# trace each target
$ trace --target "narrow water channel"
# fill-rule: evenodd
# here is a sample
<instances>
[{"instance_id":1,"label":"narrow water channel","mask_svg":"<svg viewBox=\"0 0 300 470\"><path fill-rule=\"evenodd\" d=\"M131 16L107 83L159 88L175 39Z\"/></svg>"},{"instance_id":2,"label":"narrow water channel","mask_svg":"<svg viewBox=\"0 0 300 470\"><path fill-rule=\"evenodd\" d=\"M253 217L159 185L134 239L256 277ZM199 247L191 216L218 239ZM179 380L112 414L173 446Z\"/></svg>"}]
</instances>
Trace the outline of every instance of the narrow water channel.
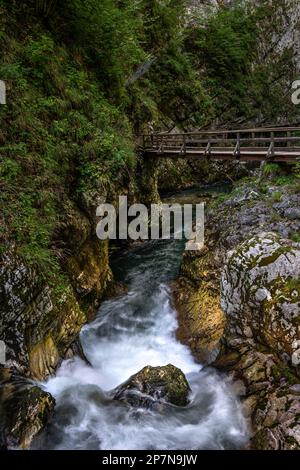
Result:
<instances>
[{"instance_id":1,"label":"narrow water channel","mask_svg":"<svg viewBox=\"0 0 300 470\"><path fill-rule=\"evenodd\" d=\"M247 430L240 406L227 378L211 368L204 368L195 361L188 348L177 341L175 333L177 328L176 313L172 306L169 282L177 276L184 245L183 241L150 241L132 249L113 262L113 269L116 277L128 286L128 294L107 301L102 304L94 321L84 327L81 333L81 341L91 367L78 358L64 361L57 374L42 385L55 396L57 404L54 417L35 446L48 449L186 449L237 449L243 447L247 440ZM170 406L162 411L134 408L111 399L108 392L147 365L160 366L170 363L178 367L186 374L192 390L189 405L184 408ZM193 194L189 192L180 196L189 197Z\"/></svg>"}]
</instances>

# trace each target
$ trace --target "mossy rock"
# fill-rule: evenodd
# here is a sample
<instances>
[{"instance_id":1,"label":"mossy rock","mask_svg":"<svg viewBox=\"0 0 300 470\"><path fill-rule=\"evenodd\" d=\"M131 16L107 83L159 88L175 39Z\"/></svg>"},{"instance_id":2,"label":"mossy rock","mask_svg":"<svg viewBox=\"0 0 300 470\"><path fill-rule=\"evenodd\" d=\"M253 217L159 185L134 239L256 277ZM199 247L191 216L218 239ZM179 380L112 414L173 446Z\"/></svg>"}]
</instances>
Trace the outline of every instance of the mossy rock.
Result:
<instances>
[{"instance_id":1,"label":"mossy rock","mask_svg":"<svg viewBox=\"0 0 300 470\"><path fill-rule=\"evenodd\" d=\"M25 449L29 448L34 437L42 430L52 414L55 406L55 401L53 397L38 386L33 386L14 374L13 370L6 368L0 368L0 375L1 390L0 397L0 413L1 417L0 424L0 428L1 448L8 449L20 448Z\"/></svg>"},{"instance_id":2,"label":"mossy rock","mask_svg":"<svg viewBox=\"0 0 300 470\"><path fill-rule=\"evenodd\" d=\"M188 396L190 388L185 376L182 371L170 364L162 367L155 367L147 366L131 377L124 383L118 387L113 392L114 399L128 403L133 406L142 406L147 407L156 402L167 402L179 406L186 406L188 403Z\"/></svg>"},{"instance_id":3,"label":"mossy rock","mask_svg":"<svg viewBox=\"0 0 300 470\"><path fill-rule=\"evenodd\" d=\"M227 317L226 329L230 334L237 335L245 339L250 338L259 344L264 344L285 359L289 359L292 364L297 363L294 359L298 353L299 330L300 296L300 245L289 240L282 239L275 233L261 233L243 243L228 254L228 259L221 280L221 305Z\"/></svg>"}]
</instances>

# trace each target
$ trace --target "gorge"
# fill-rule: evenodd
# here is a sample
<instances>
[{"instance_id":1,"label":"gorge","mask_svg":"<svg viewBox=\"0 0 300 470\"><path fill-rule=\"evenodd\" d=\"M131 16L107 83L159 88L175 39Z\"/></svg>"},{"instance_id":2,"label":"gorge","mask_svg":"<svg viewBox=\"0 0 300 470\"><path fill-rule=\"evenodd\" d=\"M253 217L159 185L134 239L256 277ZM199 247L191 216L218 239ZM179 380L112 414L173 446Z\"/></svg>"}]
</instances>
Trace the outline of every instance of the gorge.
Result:
<instances>
[{"instance_id":1,"label":"gorge","mask_svg":"<svg viewBox=\"0 0 300 470\"><path fill-rule=\"evenodd\" d=\"M43 388L54 396L56 401L56 411L41 447L59 449L178 449L207 449L240 448L247 441L247 429L230 383L214 370L204 369L194 361L189 350L176 340L176 314L173 308L168 283L176 276L184 244L181 240L147 242L139 247L131 249L124 255L116 259L116 268L121 279L128 287L128 294L103 303L94 321L82 329L81 340L85 354L92 368L78 358L64 362L55 377L43 384ZM145 366L163 366L170 363L178 367L184 372L192 390L188 406L159 408L124 405L112 400L110 391Z\"/></svg>"},{"instance_id":2,"label":"gorge","mask_svg":"<svg viewBox=\"0 0 300 470\"><path fill-rule=\"evenodd\" d=\"M6 104L0 105L0 195L1 199L0 262L0 339L5 346L5 361L0 366L0 449L106 449L220 450L224 449L295 450L300 448L299 316L300 312L300 215L299 162L275 164L271 157L265 164L215 161L204 159L145 158L140 151L139 135L190 133L196 130L295 127L293 138L287 134L284 150L298 145L299 108L292 102L292 85L299 74L299 6L292 0L237 1L129 0L61 0L0 0L0 78L6 85ZM96 236L97 208L104 203L116 207L120 195L126 196L129 205L205 201L205 245L194 252L183 251L185 240L101 240Z\"/></svg>"}]
</instances>

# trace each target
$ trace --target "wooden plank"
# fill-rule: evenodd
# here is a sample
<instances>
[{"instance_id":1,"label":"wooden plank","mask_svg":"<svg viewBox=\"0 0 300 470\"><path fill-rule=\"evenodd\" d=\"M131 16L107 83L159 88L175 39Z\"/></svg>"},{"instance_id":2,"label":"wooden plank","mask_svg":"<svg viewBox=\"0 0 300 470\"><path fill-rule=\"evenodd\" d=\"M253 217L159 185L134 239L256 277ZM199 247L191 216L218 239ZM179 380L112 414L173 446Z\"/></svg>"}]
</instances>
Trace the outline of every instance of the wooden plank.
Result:
<instances>
[{"instance_id":1,"label":"wooden plank","mask_svg":"<svg viewBox=\"0 0 300 470\"><path fill-rule=\"evenodd\" d=\"M292 161L297 161L300 157L300 151L296 152L290 151L277 151L277 149L271 159L275 159L282 158L286 160L289 159ZM240 157L251 157L259 159L260 161L267 160L267 155L268 149L258 151L248 150L241 150ZM160 157L167 157L172 156L179 157L183 155L181 150L171 150L165 149L163 154L156 150L150 149L144 153L151 155L156 155ZM233 151L234 149L218 150L211 148L211 157L217 157L222 159L227 158L234 160ZM186 156L206 156L206 149L200 150L191 150L187 148L186 151Z\"/></svg>"},{"instance_id":2,"label":"wooden plank","mask_svg":"<svg viewBox=\"0 0 300 470\"><path fill-rule=\"evenodd\" d=\"M226 134L249 133L259 133L282 132L300 132L300 127L290 127L277 127L255 128L249 128L229 130L230 129L208 130L201 130L192 132L184 133L176 133L172 134L168 133L160 133L154 134L160 137L164 136L168 136L168 137L172 136L193 135L218 135L222 136L225 132Z\"/></svg>"},{"instance_id":3,"label":"wooden plank","mask_svg":"<svg viewBox=\"0 0 300 470\"><path fill-rule=\"evenodd\" d=\"M292 153L300 155L300 147L275 147L274 151L278 153L282 153L291 154ZM241 145L240 150L242 152L247 152L267 154L269 147L242 147ZM233 147L216 147L210 146L211 152L226 153L230 154L236 149ZM186 151L198 153L203 153L207 150L207 146L205 147L196 147L186 146ZM170 151L179 152L182 147L164 146L164 151ZM151 148L147 148L143 150L146 152L156 152L160 149Z\"/></svg>"}]
</instances>

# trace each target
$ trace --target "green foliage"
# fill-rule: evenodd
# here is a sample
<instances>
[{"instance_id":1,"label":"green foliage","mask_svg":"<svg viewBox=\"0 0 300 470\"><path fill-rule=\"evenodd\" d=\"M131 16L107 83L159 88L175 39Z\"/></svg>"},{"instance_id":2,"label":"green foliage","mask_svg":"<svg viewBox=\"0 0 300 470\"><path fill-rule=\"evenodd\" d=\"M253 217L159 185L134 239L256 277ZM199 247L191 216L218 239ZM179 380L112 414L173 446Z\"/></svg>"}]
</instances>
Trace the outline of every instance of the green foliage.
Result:
<instances>
[{"instance_id":1,"label":"green foliage","mask_svg":"<svg viewBox=\"0 0 300 470\"><path fill-rule=\"evenodd\" d=\"M142 82L146 92L141 98L143 99L145 95L151 98L159 112L171 119L178 126L192 124L200 126L208 122L210 114L210 100L196 74L192 67L187 53L181 49L180 40L179 43L173 43L161 53L157 60L147 75L148 81ZM142 116L138 114L140 108L136 100L135 105L134 120L138 119ZM140 105L145 107L145 102ZM159 90L159 94L157 96L157 90Z\"/></svg>"},{"instance_id":2,"label":"green foliage","mask_svg":"<svg viewBox=\"0 0 300 470\"><path fill-rule=\"evenodd\" d=\"M113 194L116 187L126 186L134 179L135 159L133 133L143 130L152 119L157 129L162 128L209 125L217 116L227 122L255 117L262 108L267 119L290 111L278 97L283 95L283 81L287 82L293 70L288 52L272 61L259 61L257 31L276 8L264 5L249 10L237 2L234 8L222 8L204 24L187 26L184 0L23 0L0 0L0 45L3 56L0 66L0 78L7 83L8 105L0 107L0 154L1 164L0 177L2 214L0 238L1 250L8 243L14 243L27 260L44 266L45 270L58 271L58 259L55 246L56 231L64 217L65 204L70 200L80 198L82 192L96 189L104 194ZM139 69L150 61L151 65L148 71L132 80ZM285 184L288 177L278 176L278 184ZM300 171L296 166L294 180Z\"/></svg>"},{"instance_id":3,"label":"green foliage","mask_svg":"<svg viewBox=\"0 0 300 470\"><path fill-rule=\"evenodd\" d=\"M179 37L181 31L184 24L186 1L184 0L142 0L141 5L141 12L143 15L143 19L145 43L145 48L148 50L159 52Z\"/></svg>"},{"instance_id":4,"label":"green foliage","mask_svg":"<svg viewBox=\"0 0 300 470\"><path fill-rule=\"evenodd\" d=\"M260 182L258 185L258 188L261 193L265 195L266 194L268 194L268 187L267 185Z\"/></svg>"},{"instance_id":5,"label":"green foliage","mask_svg":"<svg viewBox=\"0 0 300 470\"><path fill-rule=\"evenodd\" d=\"M293 81L295 74L295 67L292 50L285 50L281 54L277 51L273 53L269 52L266 57L262 57L260 37L265 41L268 36L272 42L272 32L277 32L285 26L279 24L280 20L277 14L279 7L276 3L284 3L277 0L273 2L263 2L255 7L249 3L249 7L242 1L236 1L229 7L224 6L219 9L217 14L210 16L208 20L199 19L199 27L191 27L186 39L186 48L189 50L195 66L200 72L206 91L214 100L214 117L226 123L238 120L244 122L248 120L260 118L271 122L279 116L285 119L294 117L296 113L296 108L287 97L289 84Z\"/></svg>"},{"instance_id":6,"label":"green foliage","mask_svg":"<svg viewBox=\"0 0 300 470\"><path fill-rule=\"evenodd\" d=\"M280 174L281 170L279 165L275 163L267 162L263 167L263 175L266 176L275 175Z\"/></svg>"},{"instance_id":7,"label":"green foliage","mask_svg":"<svg viewBox=\"0 0 300 470\"><path fill-rule=\"evenodd\" d=\"M296 179L294 175L293 174L283 175L275 176L272 181L276 186L280 186L289 185L293 188L296 182Z\"/></svg>"},{"instance_id":8,"label":"green foliage","mask_svg":"<svg viewBox=\"0 0 300 470\"><path fill-rule=\"evenodd\" d=\"M300 243L300 235L299 233L295 233L293 234L292 234L290 238L295 242ZM300 287L300 278L298 281L298 287Z\"/></svg>"},{"instance_id":9,"label":"green foliage","mask_svg":"<svg viewBox=\"0 0 300 470\"><path fill-rule=\"evenodd\" d=\"M0 107L1 131L0 135L1 183L1 206L3 207L0 239L1 247L8 243L16 244L20 253L30 262L44 267L45 272L58 272L58 259L55 246L56 232L65 215L64 208L70 198L80 198L80 193L96 189L104 194L113 193L116 186L126 186L133 177L135 160L132 124L142 127L150 118L175 120L189 114L191 109L202 112L205 99L201 85L182 46L183 1L125 0L121 3L114 0L64 0L57 2L49 0L29 0L21 2L0 0L0 48L6 52L0 66L0 77L6 81L9 92L8 105ZM131 85L126 84L137 68L154 54L157 62L146 75ZM184 111L178 117L178 108Z\"/></svg>"},{"instance_id":10,"label":"green foliage","mask_svg":"<svg viewBox=\"0 0 300 470\"><path fill-rule=\"evenodd\" d=\"M225 108L229 108L231 113L237 109L244 113L247 103L245 99L249 84L248 78L252 62L255 54L256 32L256 27L251 17L247 15L245 8L238 6L235 8L226 9L228 8L221 9L219 13L211 17L206 25L200 25L198 29L191 28L190 34L187 38L186 47L192 51L195 64L199 69L204 67L205 73L203 77L206 87L215 98L216 102L216 114Z\"/></svg>"},{"instance_id":11,"label":"green foliage","mask_svg":"<svg viewBox=\"0 0 300 470\"><path fill-rule=\"evenodd\" d=\"M276 202L280 202L280 201L282 197L282 193L279 191L275 191L272 196L273 197L273 201Z\"/></svg>"},{"instance_id":12,"label":"green foliage","mask_svg":"<svg viewBox=\"0 0 300 470\"><path fill-rule=\"evenodd\" d=\"M11 37L9 28L3 37L1 45L5 50L5 61L0 64L0 77L6 81L9 91L9 104L0 108L1 129L0 172L2 218L0 238L2 249L8 243L14 243L28 262L44 267L45 271L57 271L58 265L55 251L51 248L55 231L64 215L64 204L71 190L75 198L80 191L101 186L107 190L116 182L121 185L123 178L127 178L134 167L134 156L131 126L125 114L106 99L94 72L80 65L64 45L57 45L53 37L38 25L31 24L31 31L23 40Z\"/></svg>"},{"instance_id":13,"label":"green foliage","mask_svg":"<svg viewBox=\"0 0 300 470\"><path fill-rule=\"evenodd\" d=\"M139 42L143 33L140 2L125 0L121 6L114 0L85 0L63 0L57 4L56 11L52 18L52 28L55 29L57 24L61 24L63 18L64 29L59 32L61 36L67 43L71 40L74 51L90 64L95 70L102 84L103 91L116 101L124 97L126 80L138 64L145 59L145 54Z\"/></svg>"},{"instance_id":14,"label":"green foliage","mask_svg":"<svg viewBox=\"0 0 300 470\"><path fill-rule=\"evenodd\" d=\"M294 173L297 178L300 178L300 163L297 163L294 168Z\"/></svg>"}]
</instances>

